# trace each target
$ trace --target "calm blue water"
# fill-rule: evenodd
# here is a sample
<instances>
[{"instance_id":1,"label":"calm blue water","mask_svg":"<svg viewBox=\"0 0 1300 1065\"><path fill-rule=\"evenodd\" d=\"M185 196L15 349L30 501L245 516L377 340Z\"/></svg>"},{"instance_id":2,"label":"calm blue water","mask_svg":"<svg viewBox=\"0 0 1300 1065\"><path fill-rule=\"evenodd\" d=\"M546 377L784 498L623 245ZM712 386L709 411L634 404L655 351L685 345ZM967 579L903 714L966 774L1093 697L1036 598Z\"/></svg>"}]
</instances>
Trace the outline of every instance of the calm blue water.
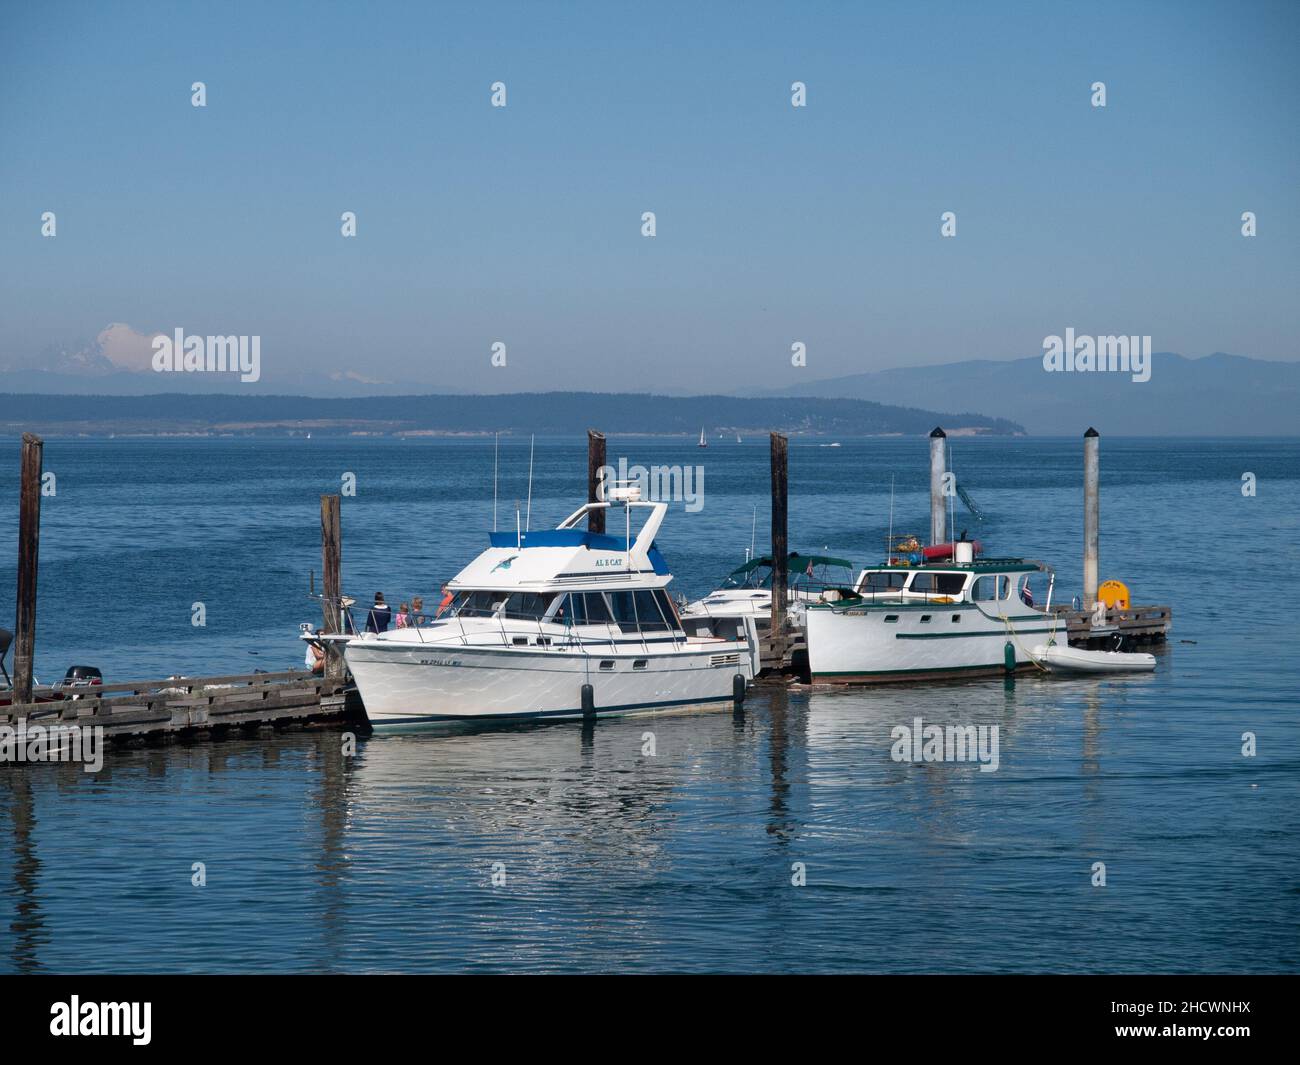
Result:
<instances>
[{"instance_id":1,"label":"calm blue water","mask_svg":"<svg viewBox=\"0 0 1300 1065\"><path fill-rule=\"evenodd\" d=\"M1298 617L1288 602L1300 574L1300 440L1102 440L1102 576L1126 579L1138 601L1173 604L1176 628L1153 676L1123 679L991 681L840 692L759 693L741 719L728 712L368 739L346 760L336 731L287 733L272 739L114 751L98 776L71 766L0 766L0 971L740 970L745 971L1296 971L1300 966L1300 733L1296 719ZM319 571L318 497L354 472L358 494L343 501L345 592L436 601L436 587L483 547L492 509L492 441L48 440L44 465L57 475L57 495L43 502L37 669L49 681L75 661L99 665L111 680L298 666L297 623L318 618L306 596L310 570ZM953 440L953 465L988 519L956 518L993 551L1052 561L1065 599L1080 591L1080 440ZM791 441L791 547L875 560L888 530L891 476L896 477L895 532L927 532L926 440L868 439L833 449ZM767 442L613 439L609 455L647 464L705 463L704 509L671 511L660 540L682 591L697 596L744 556L756 504L760 547L767 525ZM1000 725L1001 769L891 762L889 729L918 715L931 723ZM585 496L585 440L538 440L532 526L554 525ZM0 626L12 627L18 446L5 440L0 460ZM503 440L500 525L513 525L515 499L527 506L527 440ZM1256 733L1258 756L1241 757L1241 734ZM1258 497L1241 496L1244 471L1258 475ZM1106 862L1107 887L1091 886L1090 866ZM207 887L191 887L192 863L206 863ZM191 604L202 601L208 625L191 626ZM807 886L791 885L793 863L805 863ZM655 733L656 755L641 754L645 732Z\"/></svg>"}]
</instances>

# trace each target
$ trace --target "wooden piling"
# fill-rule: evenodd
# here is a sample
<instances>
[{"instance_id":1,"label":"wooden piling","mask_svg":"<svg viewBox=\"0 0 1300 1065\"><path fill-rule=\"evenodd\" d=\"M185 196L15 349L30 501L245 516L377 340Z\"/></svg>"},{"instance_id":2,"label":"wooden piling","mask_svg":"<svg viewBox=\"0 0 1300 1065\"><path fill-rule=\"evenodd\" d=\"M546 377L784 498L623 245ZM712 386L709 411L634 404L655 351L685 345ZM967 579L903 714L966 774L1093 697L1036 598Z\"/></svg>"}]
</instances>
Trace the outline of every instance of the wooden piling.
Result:
<instances>
[{"instance_id":1,"label":"wooden piling","mask_svg":"<svg viewBox=\"0 0 1300 1065\"><path fill-rule=\"evenodd\" d=\"M946 525L946 507L943 489L944 476L946 472L946 434L941 427L937 427L930 433L930 495L931 525L930 544L935 545L947 542Z\"/></svg>"},{"instance_id":2,"label":"wooden piling","mask_svg":"<svg viewBox=\"0 0 1300 1065\"><path fill-rule=\"evenodd\" d=\"M341 539L340 496L336 494L324 494L320 496L321 518L322 584L322 608L325 633L330 634L343 632L341 598ZM335 643L326 642L325 678L332 680L342 679L346 671L343 658Z\"/></svg>"},{"instance_id":3,"label":"wooden piling","mask_svg":"<svg viewBox=\"0 0 1300 1065\"><path fill-rule=\"evenodd\" d=\"M1099 434L1095 428L1090 427L1084 435L1084 542L1083 565L1083 594L1082 603L1084 611L1090 611L1096 602L1098 587L1099 539Z\"/></svg>"},{"instance_id":4,"label":"wooden piling","mask_svg":"<svg viewBox=\"0 0 1300 1065\"><path fill-rule=\"evenodd\" d=\"M783 658L785 649L788 572L788 438L774 431L770 436L772 593L770 632L775 645L774 652Z\"/></svg>"},{"instance_id":5,"label":"wooden piling","mask_svg":"<svg viewBox=\"0 0 1300 1065\"><path fill-rule=\"evenodd\" d=\"M36 620L38 557L43 445L42 439L30 433L24 433L22 438L16 605L15 621L13 700L15 704L31 703L32 698Z\"/></svg>"},{"instance_id":6,"label":"wooden piling","mask_svg":"<svg viewBox=\"0 0 1300 1065\"><path fill-rule=\"evenodd\" d=\"M599 502L600 472L606 464L606 438L604 434L593 429L588 431L588 502ZM588 530L593 533L604 533L606 528L606 511L602 509L588 511Z\"/></svg>"}]
</instances>

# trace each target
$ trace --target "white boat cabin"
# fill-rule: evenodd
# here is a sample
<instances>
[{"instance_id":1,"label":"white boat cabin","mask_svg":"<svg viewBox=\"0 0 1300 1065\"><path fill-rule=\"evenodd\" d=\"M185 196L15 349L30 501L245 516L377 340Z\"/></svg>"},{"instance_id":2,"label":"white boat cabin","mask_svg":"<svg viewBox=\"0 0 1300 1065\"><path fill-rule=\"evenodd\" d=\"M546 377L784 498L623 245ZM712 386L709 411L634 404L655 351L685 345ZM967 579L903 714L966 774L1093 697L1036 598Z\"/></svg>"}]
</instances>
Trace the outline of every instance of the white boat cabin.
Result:
<instances>
[{"instance_id":1,"label":"white boat cabin","mask_svg":"<svg viewBox=\"0 0 1300 1065\"><path fill-rule=\"evenodd\" d=\"M893 564L863 570L854 587L853 606L906 606L961 603L990 605L1007 604L999 613L1023 613L1026 608L1035 609L1035 595L1044 596L1038 602L1045 602L1052 579L1051 571L1041 563L1017 558L989 558L967 563ZM1033 577L1041 573L1047 574L1047 585L1034 590Z\"/></svg>"}]
</instances>

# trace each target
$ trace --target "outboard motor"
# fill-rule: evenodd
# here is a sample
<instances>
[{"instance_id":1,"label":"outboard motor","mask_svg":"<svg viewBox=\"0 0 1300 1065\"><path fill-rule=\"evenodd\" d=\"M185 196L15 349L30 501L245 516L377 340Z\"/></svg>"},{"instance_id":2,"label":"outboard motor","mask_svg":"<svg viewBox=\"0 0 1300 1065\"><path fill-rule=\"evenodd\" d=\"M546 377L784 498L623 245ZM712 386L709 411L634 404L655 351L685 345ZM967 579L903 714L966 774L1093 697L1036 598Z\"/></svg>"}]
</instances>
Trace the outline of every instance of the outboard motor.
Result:
<instances>
[{"instance_id":1,"label":"outboard motor","mask_svg":"<svg viewBox=\"0 0 1300 1065\"><path fill-rule=\"evenodd\" d=\"M102 685L103 681L101 672L97 667L82 665L72 665L68 669L60 685L61 688L85 688ZM70 698L75 699L84 698L84 695L71 695Z\"/></svg>"}]
</instances>

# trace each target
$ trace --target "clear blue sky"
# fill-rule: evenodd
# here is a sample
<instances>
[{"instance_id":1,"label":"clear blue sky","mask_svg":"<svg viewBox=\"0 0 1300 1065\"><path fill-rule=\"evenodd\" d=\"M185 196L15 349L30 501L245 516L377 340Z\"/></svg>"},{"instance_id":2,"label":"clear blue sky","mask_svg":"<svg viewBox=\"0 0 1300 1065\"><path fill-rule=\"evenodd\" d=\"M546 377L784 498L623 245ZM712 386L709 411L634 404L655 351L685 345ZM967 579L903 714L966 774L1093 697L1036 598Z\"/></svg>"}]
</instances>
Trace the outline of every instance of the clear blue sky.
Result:
<instances>
[{"instance_id":1,"label":"clear blue sky","mask_svg":"<svg viewBox=\"0 0 1300 1065\"><path fill-rule=\"evenodd\" d=\"M966 358L1007 358L1039 353L1043 336L1058 332L1152 334L1155 349L1297 359L1300 330L1300 3L699 4L295 4L5 3L0 8L0 365L87 343L112 322L140 331L260 334L264 372L353 372L376 379L511 390L541 387L719 389ZM488 367L491 341L508 343L509 369ZM505 110L489 106L489 85L501 79L509 91ZM342 211L358 212L358 238L338 235ZM792 341L808 344L808 368L789 367ZM790 107L792 81L807 82L808 108ZM58 237L40 237L41 212L57 212ZM1258 213L1259 237L1239 235L1244 210ZM957 237L939 237L944 210L958 213ZM191 82L207 83L208 107L190 106ZM657 212L658 236L640 236L641 212ZM1090 107L1090 84L1105 81L1108 107Z\"/></svg>"}]
</instances>

